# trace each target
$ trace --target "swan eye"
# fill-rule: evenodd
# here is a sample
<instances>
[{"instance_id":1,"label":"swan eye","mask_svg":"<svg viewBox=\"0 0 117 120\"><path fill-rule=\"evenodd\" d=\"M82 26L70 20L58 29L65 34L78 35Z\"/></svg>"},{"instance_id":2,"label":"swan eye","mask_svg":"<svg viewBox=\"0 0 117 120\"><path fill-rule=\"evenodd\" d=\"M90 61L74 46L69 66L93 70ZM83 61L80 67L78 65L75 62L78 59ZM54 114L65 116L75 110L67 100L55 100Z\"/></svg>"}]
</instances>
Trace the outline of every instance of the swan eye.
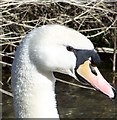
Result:
<instances>
[{"instance_id":1,"label":"swan eye","mask_svg":"<svg viewBox=\"0 0 117 120\"><path fill-rule=\"evenodd\" d=\"M66 49L71 52L75 49L74 48L70 46L67 46Z\"/></svg>"}]
</instances>

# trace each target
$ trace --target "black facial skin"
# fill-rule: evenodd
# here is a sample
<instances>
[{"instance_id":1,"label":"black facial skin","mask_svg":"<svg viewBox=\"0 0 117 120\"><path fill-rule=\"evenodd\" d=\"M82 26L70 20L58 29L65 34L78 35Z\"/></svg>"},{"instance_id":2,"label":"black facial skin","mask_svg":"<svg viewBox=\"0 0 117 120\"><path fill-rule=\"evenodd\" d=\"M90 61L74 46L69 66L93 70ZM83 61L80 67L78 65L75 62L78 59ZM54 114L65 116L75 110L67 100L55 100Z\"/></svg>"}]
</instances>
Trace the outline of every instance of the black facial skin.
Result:
<instances>
[{"instance_id":1,"label":"black facial skin","mask_svg":"<svg viewBox=\"0 0 117 120\"><path fill-rule=\"evenodd\" d=\"M75 74L81 83L86 85L89 84L84 78L77 73L77 71L78 67L82 64L87 60L89 60L89 58L91 58L90 62L91 60L91 64L89 64L90 69L93 74L97 76L97 74L94 68L93 67L93 66L97 66L100 62L101 61L99 56L95 50L94 49L90 50L76 49L72 48L74 47L68 46L66 48L69 52L73 52L74 53L76 57L76 61Z\"/></svg>"},{"instance_id":2,"label":"black facial skin","mask_svg":"<svg viewBox=\"0 0 117 120\"><path fill-rule=\"evenodd\" d=\"M91 58L91 65L93 65L97 66L101 61L99 56L95 50L94 49L90 50L80 49L76 49L70 46L68 46L65 48L69 51L74 53L77 59L76 64L77 69L79 66L80 65L84 63L84 62L90 58Z\"/></svg>"},{"instance_id":3,"label":"black facial skin","mask_svg":"<svg viewBox=\"0 0 117 120\"><path fill-rule=\"evenodd\" d=\"M91 64L89 64L90 69L93 74L97 76L97 74L94 68L93 67L93 66L97 66L100 62L101 61L99 56L95 50L82 50L74 49L74 53L76 57L77 58L76 63L75 73L77 77L80 81L81 82L87 84L87 82L84 78L79 75L78 74L76 71L76 69L79 69L77 68L87 60L90 58L91 58Z\"/></svg>"},{"instance_id":4,"label":"black facial skin","mask_svg":"<svg viewBox=\"0 0 117 120\"><path fill-rule=\"evenodd\" d=\"M79 66L80 65L84 63L84 62L90 58L91 58L91 65L96 65L97 66L100 62L101 61L99 56L95 50L94 49L92 50L84 50L78 49L74 49L74 51L73 51L77 59L76 64L77 69Z\"/></svg>"}]
</instances>

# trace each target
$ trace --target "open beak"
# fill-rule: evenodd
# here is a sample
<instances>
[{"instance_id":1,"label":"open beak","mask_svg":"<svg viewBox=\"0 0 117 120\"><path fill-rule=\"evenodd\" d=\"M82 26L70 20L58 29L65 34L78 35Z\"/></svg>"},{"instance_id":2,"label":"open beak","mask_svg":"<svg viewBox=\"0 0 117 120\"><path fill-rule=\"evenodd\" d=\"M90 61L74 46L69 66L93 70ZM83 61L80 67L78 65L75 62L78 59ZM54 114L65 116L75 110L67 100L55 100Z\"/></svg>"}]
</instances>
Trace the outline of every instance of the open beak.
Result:
<instances>
[{"instance_id":1,"label":"open beak","mask_svg":"<svg viewBox=\"0 0 117 120\"><path fill-rule=\"evenodd\" d=\"M87 60L77 68L75 69L75 73L77 77L79 80L80 81L81 79L81 82L85 84L86 83L88 82L89 83L96 89L100 91L106 95L110 97L108 98L115 98L116 94L115 90L104 78L101 74L97 67L96 66L92 66L90 60Z\"/></svg>"}]
</instances>

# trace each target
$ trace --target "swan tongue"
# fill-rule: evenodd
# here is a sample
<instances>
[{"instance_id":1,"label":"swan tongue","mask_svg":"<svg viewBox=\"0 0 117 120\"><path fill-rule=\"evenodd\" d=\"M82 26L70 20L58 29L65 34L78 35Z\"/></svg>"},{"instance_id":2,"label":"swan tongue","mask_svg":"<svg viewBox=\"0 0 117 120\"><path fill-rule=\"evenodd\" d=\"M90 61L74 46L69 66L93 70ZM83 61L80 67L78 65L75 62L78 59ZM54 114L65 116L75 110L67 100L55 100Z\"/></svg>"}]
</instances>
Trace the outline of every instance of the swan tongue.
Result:
<instances>
[{"instance_id":1,"label":"swan tongue","mask_svg":"<svg viewBox=\"0 0 117 120\"><path fill-rule=\"evenodd\" d=\"M113 87L107 82L101 74L97 67L93 67L93 69L95 72L94 74L91 70L90 64L91 64L89 60L88 60L86 61L82 64L81 64L77 70L76 71L78 75L79 75L92 85L92 86L103 93L111 98L115 98L115 91Z\"/></svg>"}]
</instances>

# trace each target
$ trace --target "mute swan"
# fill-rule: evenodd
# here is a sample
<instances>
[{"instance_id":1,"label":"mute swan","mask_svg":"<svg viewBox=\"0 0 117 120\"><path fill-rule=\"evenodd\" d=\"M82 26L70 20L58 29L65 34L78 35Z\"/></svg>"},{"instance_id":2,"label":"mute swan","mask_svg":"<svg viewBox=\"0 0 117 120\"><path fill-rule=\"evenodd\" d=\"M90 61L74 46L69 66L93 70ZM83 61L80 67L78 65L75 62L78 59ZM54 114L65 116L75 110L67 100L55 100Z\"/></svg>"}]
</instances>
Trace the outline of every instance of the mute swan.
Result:
<instances>
[{"instance_id":1,"label":"mute swan","mask_svg":"<svg viewBox=\"0 0 117 120\"><path fill-rule=\"evenodd\" d=\"M96 66L100 61L100 59L97 53L94 49L94 47L90 40L80 33L74 30L61 25L45 25L41 27L36 28L26 35L19 46L16 51L15 58L12 65L12 89L14 97L14 104L16 116L18 118L59 118L58 112L56 107L55 92L55 84L56 80L53 74L54 71L59 72L70 75L76 79L84 84L90 83L94 88L100 91L105 94L111 98L115 98L115 91L113 87L103 78Z\"/></svg>"}]
</instances>

